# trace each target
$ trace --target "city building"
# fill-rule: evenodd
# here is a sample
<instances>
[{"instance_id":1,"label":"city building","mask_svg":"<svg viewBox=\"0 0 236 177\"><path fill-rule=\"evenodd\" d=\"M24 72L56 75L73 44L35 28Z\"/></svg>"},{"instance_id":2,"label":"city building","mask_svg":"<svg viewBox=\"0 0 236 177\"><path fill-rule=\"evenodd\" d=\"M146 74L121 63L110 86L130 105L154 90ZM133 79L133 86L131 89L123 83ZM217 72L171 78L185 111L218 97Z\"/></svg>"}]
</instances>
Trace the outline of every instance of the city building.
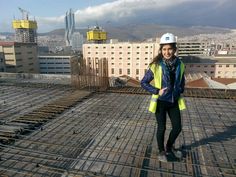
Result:
<instances>
[{"instance_id":1,"label":"city building","mask_svg":"<svg viewBox=\"0 0 236 177\"><path fill-rule=\"evenodd\" d=\"M216 56L218 57L195 56L189 56L187 57L183 57L182 59L185 64L186 69L185 72L186 74L190 74L203 73L210 77L215 78L236 78L236 56L232 57L222 57Z\"/></svg>"},{"instance_id":2,"label":"city building","mask_svg":"<svg viewBox=\"0 0 236 177\"><path fill-rule=\"evenodd\" d=\"M43 55L40 55L38 56L39 62L40 73L43 74L71 74L71 58L74 57L75 57L75 55L63 54L47 54Z\"/></svg>"},{"instance_id":3,"label":"city building","mask_svg":"<svg viewBox=\"0 0 236 177\"><path fill-rule=\"evenodd\" d=\"M82 51L82 46L84 42L84 38L83 35L78 32L75 32L72 36L72 50L78 51Z\"/></svg>"},{"instance_id":4,"label":"city building","mask_svg":"<svg viewBox=\"0 0 236 177\"><path fill-rule=\"evenodd\" d=\"M75 29L75 25L74 12L73 14L72 9L70 9L70 10L66 12L65 21L65 36L66 46L72 46L72 37L74 33Z\"/></svg>"},{"instance_id":5,"label":"city building","mask_svg":"<svg viewBox=\"0 0 236 177\"><path fill-rule=\"evenodd\" d=\"M15 30L15 40L16 42L20 42L29 43L27 42L33 43L37 43L37 22L34 20L29 20L28 15L29 11L28 13L26 10L19 8L22 14L22 19L20 20L13 20L12 25Z\"/></svg>"},{"instance_id":6,"label":"city building","mask_svg":"<svg viewBox=\"0 0 236 177\"><path fill-rule=\"evenodd\" d=\"M125 75L139 80L143 77L145 72L148 68L148 66L153 59L157 54L159 48L159 44L155 42L145 43L128 43L130 42L122 43L115 40L110 40L114 43L104 44L83 44L83 57L91 64L90 60L97 60L105 57L108 61L108 73L109 77L117 77ZM186 74L203 73L207 74L209 77L224 78L236 78L236 55L220 55L212 56L200 55L200 51L198 56L195 52L193 55L181 56L186 66Z\"/></svg>"},{"instance_id":7,"label":"city building","mask_svg":"<svg viewBox=\"0 0 236 177\"><path fill-rule=\"evenodd\" d=\"M10 42L0 42L0 53L2 52L4 56L5 60L6 72L19 73L38 73L39 71L38 67L37 48L37 44L35 43L28 43Z\"/></svg>"},{"instance_id":8,"label":"city building","mask_svg":"<svg viewBox=\"0 0 236 177\"><path fill-rule=\"evenodd\" d=\"M204 55L209 56L210 54L211 49L207 43L199 42L188 42L178 41L178 56L180 57L185 56L189 56L189 55L193 56Z\"/></svg>"},{"instance_id":9,"label":"city building","mask_svg":"<svg viewBox=\"0 0 236 177\"><path fill-rule=\"evenodd\" d=\"M83 56L85 60L86 58L87 63L92 64L91 60L97 60L105 57L108 61L108 73L109 77L116 77L124 75L140 80L144 75L145 72L148 68L149 63L153 60L154 56L156 56L159 48L159 44L154 42L138 43L132 43L128 42L122 43L112 40L115 43L93 44L95 43L89 44L83 44Z\"/></svg>"}]
</instances>

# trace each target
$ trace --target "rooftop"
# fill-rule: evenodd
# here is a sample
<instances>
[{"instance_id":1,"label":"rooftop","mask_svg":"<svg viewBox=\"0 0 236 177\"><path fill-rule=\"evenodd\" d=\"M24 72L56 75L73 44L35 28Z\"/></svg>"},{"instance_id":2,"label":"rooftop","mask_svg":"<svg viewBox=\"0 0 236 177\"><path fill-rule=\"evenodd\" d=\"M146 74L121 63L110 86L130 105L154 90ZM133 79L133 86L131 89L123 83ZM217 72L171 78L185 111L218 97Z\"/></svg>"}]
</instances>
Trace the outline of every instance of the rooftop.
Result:
<instances>
[{"instance_id":1,"label":"rooftop","mask_svg":"<svg viewBox=\"0 0 236 177\"><path fill-rule=\"evenodd\" d=\"M155 135L156 129L155 116L147 111L150 99L150 95L140 88L111 88L104 92L94 92L53 85L49 87L42 87L29 84L24 86L10 82L1 82L0 92L1 96L0 107L0 174L8 176L80 176L113 176L120 177L139 176L143 177L170 176L236 176L235 166L236 160L235 146L236 140L236 90L192 89L186 89L185 96L188 109L182 112L183 130L176 142L176 147L182 149L184 153L183 161L171 161L167 163L157 161L157 147ZM168 119L166 137L170 131L171 125Z\"/></svg>"},{"instance_id":2,"label":"rooftop","mask_svg":"<svg viewBox=\"0 0 236 177\"><path fill-rule=\"evenodd\" d=\"M222 58L219 57L215 58L217 57L207 56L184 56L180 58L182 59L184 63L191 63L206 64L224 63L229 63L236 64L236 59L234 57L230 58L231 57L227 58L222 57Z\"/></svg>"}]
</instances>

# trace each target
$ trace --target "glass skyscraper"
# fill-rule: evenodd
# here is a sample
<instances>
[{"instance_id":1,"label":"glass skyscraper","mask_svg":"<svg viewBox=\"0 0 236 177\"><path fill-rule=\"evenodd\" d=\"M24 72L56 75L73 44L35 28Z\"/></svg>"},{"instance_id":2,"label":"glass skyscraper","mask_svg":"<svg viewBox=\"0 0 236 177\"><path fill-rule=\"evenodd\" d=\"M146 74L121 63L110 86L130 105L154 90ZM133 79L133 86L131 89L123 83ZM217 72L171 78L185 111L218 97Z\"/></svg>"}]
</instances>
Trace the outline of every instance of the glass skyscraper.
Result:
<instances>
[{"instance_id":1,"label":"glass skyscraper","mask_svg":"<svg viewBox=\"0 0 236 177\"><path fill-rule=\"evenodd\" d=\"M75 30L75 25L74 12L73 14L72 9L70 9L70 10L66 12L65 21L65 36L66 46L72 46L72 37Z\"/></svg>"}]
</instances>

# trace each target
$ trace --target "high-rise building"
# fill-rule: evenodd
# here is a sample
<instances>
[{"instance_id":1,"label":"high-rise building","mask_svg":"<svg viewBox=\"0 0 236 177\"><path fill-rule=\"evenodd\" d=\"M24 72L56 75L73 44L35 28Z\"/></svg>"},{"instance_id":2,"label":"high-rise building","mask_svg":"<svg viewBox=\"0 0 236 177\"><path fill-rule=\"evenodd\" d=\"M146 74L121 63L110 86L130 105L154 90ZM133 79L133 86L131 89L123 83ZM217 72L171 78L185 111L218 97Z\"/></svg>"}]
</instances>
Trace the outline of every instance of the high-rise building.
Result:
<instances>
[{"instance_id":1,"label":"high-rise building","mask_svg":"<svg viewBox=\"0 0 236 177\"><path fill-rule=\"evenodd\" d=\"M72 9L70 9L70 10L66 12L65 21L65 36L66 46L72 46L72 37L75 30L75 26L74 13L73 14Z\"/></svg>"},{"instance_id":2,"label":"high-rise building","mask_svg":"<svg viewBox=\"0 0 236 177\"><path fill-rule=\"evenodd\" d=\"M84 39L83 35L78 32L75 32L72 36L72 49L77 51L81 50L79 51L82 51L82 47L84 40Z\"/></svg>"},{"instance_id":3,"label":"high-rise building","mask_svg":"<svg viewBox=\"0 0 236 177\"><path fill-rule=\"evenodd\" d=\"M33 43L37 43L37 22L34 20L29 20L28 15L29 11L28 13L26 10L19 8L22 14L22 19L20 20L13 20L12 25L15 30L15 41L18 42L29 43L27 42Z\"/></svg>"}]
</instances>

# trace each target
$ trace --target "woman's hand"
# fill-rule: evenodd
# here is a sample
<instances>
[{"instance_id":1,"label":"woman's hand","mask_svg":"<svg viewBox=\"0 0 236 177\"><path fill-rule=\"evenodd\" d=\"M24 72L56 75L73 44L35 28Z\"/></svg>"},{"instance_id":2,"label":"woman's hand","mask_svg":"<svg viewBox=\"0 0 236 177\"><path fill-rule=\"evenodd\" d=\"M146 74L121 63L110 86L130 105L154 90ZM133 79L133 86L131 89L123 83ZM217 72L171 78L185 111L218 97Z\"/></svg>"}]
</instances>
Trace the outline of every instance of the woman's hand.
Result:
<instances>
[{"instance_id":1,"label":"woman's hand","mask_svg":"<svg viewBox=\"0 0 236 177\"><path fill-rule=\"evenodd\" d=\"M167 88L166 86L165 88L163 88L159 90L159 94L160 96L163 95L163 94Z\"/></svg>"}]
</instances>

